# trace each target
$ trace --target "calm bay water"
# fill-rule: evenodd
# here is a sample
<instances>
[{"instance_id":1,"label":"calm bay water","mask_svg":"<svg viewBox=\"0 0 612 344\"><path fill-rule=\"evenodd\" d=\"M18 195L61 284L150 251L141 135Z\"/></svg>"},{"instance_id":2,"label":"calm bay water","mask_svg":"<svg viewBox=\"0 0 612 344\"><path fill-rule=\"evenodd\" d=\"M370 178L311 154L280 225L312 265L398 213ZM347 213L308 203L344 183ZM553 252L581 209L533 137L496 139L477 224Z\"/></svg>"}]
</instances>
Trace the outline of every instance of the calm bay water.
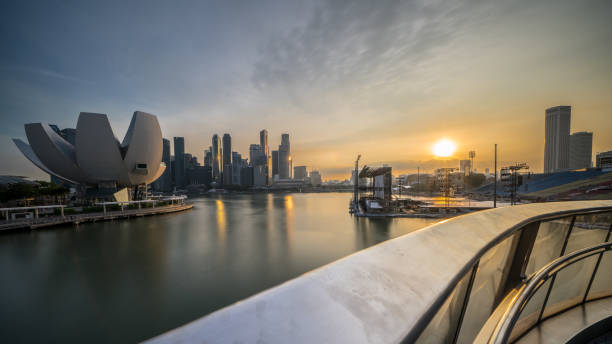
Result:
<instances>
[{"instance_id":1,"label":"calm bay water","mask_svg":"<svg viewBox=\"0 0 612 344\"><path fill-rule=\"evenodd\" d=\"M316 194L225 194L192 199L195 208L187 212L122 221L66 226L46 230L0 235L0 339L4 342L134 342L144 340L189 322L218 309L369 246L408 233L437 221L429 219L355 219L348 214L349 193Z\"/></svg>"}]
</instances>

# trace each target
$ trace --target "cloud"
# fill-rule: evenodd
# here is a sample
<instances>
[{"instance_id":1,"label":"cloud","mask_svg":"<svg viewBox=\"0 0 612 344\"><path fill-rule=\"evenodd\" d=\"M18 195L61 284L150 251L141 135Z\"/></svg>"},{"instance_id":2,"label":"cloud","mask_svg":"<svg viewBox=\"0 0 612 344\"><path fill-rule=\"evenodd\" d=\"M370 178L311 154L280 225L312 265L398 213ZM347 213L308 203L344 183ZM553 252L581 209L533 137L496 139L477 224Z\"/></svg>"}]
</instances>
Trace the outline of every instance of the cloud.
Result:
<instances>
[{"instance_id":1,"label":"cloud","mask_svg":"<svg viewBox=\"0 0 612 344\"><path fill-rule=\"evenodd\" d=\"M58 79L62 80L75 82L85 84L93 84L93 81L86 80L72 76L63 74L52 70L35 68L23 68L28 72L40 75L45 77Z\"/></svg>"},{"instance_id":2,"label":"cloud","mask_svg":"<svg viewBox=\"0 0 612 344\"><path fill-rule=\"evenodd\" d=\"M371 104L380 110L380 104L399 97L414 96L426 96L439 86L443 73L431 72L431 66L439 60L446 47L463 35L474 25L479 25L494 7L471 1L364 1L347 2L341 1L327 1L317 8L308 23L284 35L274 37L260 49L261 56L254 69L252 81L256 88L269 92L281 99L286 98L292 106L307 110L317 103L323 108L344 103Z\"/></svg>"}]
</instances>

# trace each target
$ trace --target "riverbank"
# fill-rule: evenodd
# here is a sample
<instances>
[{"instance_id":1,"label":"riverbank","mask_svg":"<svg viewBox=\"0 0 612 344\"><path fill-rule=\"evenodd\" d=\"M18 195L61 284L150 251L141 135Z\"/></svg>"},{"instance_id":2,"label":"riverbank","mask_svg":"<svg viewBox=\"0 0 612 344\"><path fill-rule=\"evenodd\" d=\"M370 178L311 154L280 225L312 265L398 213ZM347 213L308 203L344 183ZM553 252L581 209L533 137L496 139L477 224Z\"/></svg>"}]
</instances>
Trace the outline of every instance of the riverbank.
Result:
<instances>
[{"instance_id":1,"label":"riverbank","mask_svg":"<svg viewBox=\"0 0 612 344\"><path fill-rule=\"evenodd\" d=\"M49 216L31 219L24 219L4 221L0 221L0 233L9 231L37 229L47 227L71 224L77 225L81 223L114 220L156 215L178 212L193 208L193 204L179 204L175 205L169 205L149 208L120 210L116 211L98 212L79 214L75 215L55 216Z\"/></svg>"}]
</instances>

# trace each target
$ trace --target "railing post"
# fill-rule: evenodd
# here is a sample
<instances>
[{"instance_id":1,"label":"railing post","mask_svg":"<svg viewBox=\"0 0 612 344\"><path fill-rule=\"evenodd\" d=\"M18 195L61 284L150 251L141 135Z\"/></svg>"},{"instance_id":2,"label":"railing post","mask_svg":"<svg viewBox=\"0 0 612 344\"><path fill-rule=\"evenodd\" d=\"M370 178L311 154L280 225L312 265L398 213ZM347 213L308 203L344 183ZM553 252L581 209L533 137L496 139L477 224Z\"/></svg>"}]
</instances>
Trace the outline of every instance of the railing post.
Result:
<instances>
[{"instance_id":1,"label":"railing post","mask_svg":"<svg viewBox=\"0 0 612 344\"><path fill-rule=\"evenodd\" d=\"M556 279L557 274L556 273L551 277L551 282L548 289L539 314L537 323L541 322L543 314L553 287L554 287L554 283ZM560 253L559 257L562 257L565 253L566 247L572 232L576 217L575 214L572 218L565 240Z\"/></svg>"},{"instance_id":2,"label":"railing post","mask_svg":"<svg viewBox=\"0 0 612 344\"><path fill-rule=\"evenodd\" d=\"M591 277L587 286L585 293L583 297L582 303L585 303L591 288L593 282L595 277L598 270L598 268L603 257L604 252L601 252L599 255ZM611 223L607 234L605 240L604 238L604 242L608 242L610 238L612 230L612 223Z\"/></svg>"},{"instance_id":3,"label":"railing post","mask_svg":"<svg viewBox=\"0 0 612 344\"><path fill-rule=\"evenodd\" d=\"M457 324L457 326L455 330L454 337L452 342L453 344L457 343L461 327L465 313L468 304L476 273L479 265L479 260L472 269L466 292L465 296L463 300L461 311Z\"/></svg>"}]
</instances>

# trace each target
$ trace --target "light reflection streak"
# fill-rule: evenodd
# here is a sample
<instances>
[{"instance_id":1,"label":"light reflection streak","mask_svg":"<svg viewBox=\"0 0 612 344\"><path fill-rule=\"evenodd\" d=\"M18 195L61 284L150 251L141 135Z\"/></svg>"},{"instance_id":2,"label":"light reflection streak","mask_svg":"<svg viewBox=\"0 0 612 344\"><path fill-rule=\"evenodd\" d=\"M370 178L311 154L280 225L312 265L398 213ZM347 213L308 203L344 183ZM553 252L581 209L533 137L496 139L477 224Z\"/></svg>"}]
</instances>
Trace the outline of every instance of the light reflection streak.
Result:
<instances>
[{"instance_id":1,"label":"light reflection streak","mask_svg":"<svg viewBox=\"0 0 612 344\"><path fill-rule=\"evenodd\" d=\"M287 241L290 242L293 231L294 213L293 214L294 204L293 197L292 195L289 195L285 196L285 205L286 223Z\"/></svg>"},{"instance_id":2,"label":"light reflection streak","mask_svg":"<svg viewBox=\"0 0 612 344\"><path fill-rule=\"evenodd\" d=\"M217 201L216 199L216 213L217 221L218 237L221 242L225 242L226 230L226 214L223 201L218 199Z\"/></svg>"}]
</instances>

